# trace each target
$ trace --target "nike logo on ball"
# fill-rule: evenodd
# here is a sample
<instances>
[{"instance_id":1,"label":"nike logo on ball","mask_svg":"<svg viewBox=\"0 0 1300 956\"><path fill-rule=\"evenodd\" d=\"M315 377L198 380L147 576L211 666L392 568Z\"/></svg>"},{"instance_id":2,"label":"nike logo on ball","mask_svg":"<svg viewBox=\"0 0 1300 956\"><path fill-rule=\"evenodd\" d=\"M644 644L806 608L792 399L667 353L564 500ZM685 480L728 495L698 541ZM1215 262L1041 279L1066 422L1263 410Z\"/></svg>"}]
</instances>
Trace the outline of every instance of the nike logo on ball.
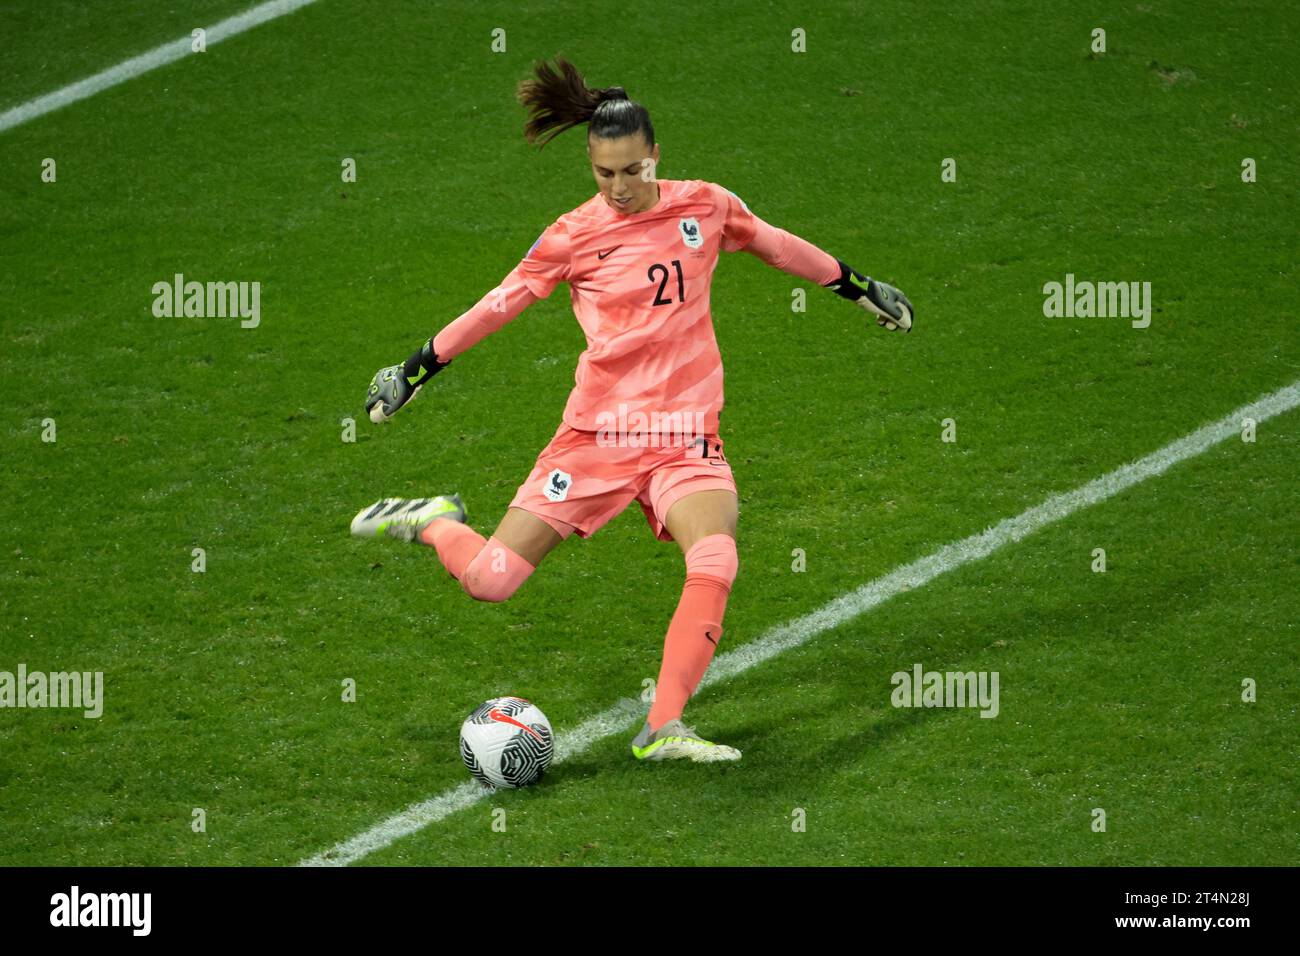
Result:
<instances>
[{"instance_id":1,"label":"nike logo on ball","mask_svg":"<svg viewBox=\"0 0 1300 956\"><path fill-rule=\"evenodd\" d=\"M513 725L531 734L539 740L543 739L540 734L531 727L500 711L494 708L490 711L488 715L491 719Z\"/></svg>"}]
</instances>

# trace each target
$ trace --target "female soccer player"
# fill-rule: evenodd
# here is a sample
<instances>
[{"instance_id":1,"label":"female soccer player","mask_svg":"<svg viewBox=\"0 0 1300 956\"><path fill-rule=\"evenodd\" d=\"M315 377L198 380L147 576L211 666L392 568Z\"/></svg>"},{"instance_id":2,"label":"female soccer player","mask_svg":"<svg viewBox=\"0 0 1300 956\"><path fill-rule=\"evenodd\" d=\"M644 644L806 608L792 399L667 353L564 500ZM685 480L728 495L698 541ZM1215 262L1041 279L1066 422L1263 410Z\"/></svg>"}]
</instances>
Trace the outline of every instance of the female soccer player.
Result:
<instances>
[{"instance_id":1,"label":"female soccer player","mask_svg":"<svg viewBox=\"0 0 1300 956\"><path fill-rule=\"evenodd\" d=\"M636 500L660 541L676 540L686 559L685 587L669 626L653 706L631 749L636 759L738 760L739 750L703 739L681 720L685 704L701 681L721 637L725 605L737 570L737 489L718 434L724 380L710 312L710 284L720 251L744 250L781 270L824 286L868 310L886 330L911 330L912 305L897 289L861 274L813 245L756 217L737 196L711 182L663 180L654 175L660 155L648 111L619 88L589 89L574 65L558 58L554 67L541 62L517 92L529 115L524 135L539 147L567 128L587 123L587 152L599 193L552 223L497 288L427 341L407 361L376 373L365 404L372 421L385 422L453 359L564 282L569 285L573 309L587 339L561 423L489 540L470 529L458 494L416 500L384 499L356 515L351 531L368 536L388 534L430 546L468 595L482 601L503 601L512 595L553 548L572 533L587 538Z\"/></svg>"}]
</instances>

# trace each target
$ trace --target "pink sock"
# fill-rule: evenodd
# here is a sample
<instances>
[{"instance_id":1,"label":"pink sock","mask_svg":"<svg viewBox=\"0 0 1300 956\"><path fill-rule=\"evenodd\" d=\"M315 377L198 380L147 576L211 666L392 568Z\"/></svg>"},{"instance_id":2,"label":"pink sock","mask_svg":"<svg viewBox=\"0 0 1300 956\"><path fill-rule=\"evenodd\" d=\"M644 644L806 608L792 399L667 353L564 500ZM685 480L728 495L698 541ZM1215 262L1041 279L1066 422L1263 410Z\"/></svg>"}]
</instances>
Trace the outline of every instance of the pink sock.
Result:
<instances>
[{"instance_id":1,"label":"pink sock","mask_svg":"<svg viewBox=\"0 0 1300 956\"><path fill-rule=\"evenodd\" d=\"M465 524L448 519L435 519L421 531L421 543L433 546L447 571L460 582L463 590L478 601L499 602L508 599L536 568L495 537L485 540Z\"/></svg>"},{"instance_id":2,"label":"pink sock","mask_svg":"<svg viewBox=\"0 0 1300 956\"><path fill-rule=\"evenodd\" d=\"M443 565L451 576L459 580L470 563L485 546L485 539L471 528L463 523L445 518L432 520L420 533L421 543L434 547Z\"/></svg>"},{"instance_id":3,"label":"pink sock","mask_svg":"<svg viewBox=\"0 0 1300 956\"><path fill-rule=\"evenodd\" d=\"M721 624L730 590L738 569L738 558L734 539L723 533L702 538L686 554L687 575L681 598L669 627L665 641L663 661L648 721L653 731L671 719L679 719L687 702L707 670L722 634Z\"/></svg>"}]
</instances>

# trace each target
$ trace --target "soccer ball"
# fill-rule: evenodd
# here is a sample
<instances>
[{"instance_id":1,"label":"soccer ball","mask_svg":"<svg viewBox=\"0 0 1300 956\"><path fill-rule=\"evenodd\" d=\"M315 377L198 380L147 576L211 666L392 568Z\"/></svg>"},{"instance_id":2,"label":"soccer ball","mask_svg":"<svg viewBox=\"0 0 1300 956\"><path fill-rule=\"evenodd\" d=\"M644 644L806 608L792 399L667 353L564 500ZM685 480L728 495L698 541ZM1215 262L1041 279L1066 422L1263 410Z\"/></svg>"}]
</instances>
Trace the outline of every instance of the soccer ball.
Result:
<instances>
[{"instance_id":1,"label":"soccer ball","mask_svg":"<svg viewBox=\"0 0 1300 956\"><path fill-rule=\"evenodd\" d=\"M474 777L487 786L502 788L520 788L539 781L552 761L554 750L554 735L549 721L539 708L527 700L516 697L500 697L485 702L471 713L462 724L460 739L460 752L466 766Z\"/></svg>"}]
</instances>

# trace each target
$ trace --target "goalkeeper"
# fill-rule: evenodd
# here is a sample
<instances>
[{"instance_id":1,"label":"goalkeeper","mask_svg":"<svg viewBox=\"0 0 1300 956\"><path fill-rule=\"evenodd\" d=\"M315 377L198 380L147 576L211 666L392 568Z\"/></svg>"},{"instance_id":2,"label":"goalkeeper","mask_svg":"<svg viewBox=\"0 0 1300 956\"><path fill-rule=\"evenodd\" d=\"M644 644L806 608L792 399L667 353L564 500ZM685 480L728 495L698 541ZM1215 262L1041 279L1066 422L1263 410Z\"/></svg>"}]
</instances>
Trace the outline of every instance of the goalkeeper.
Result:
<instances>
[{"instance_id":1,"label":"goalkeeper","mask_svg":"<svg viewBox=\"0 0 1300 956\"><path fill-rule=\"evenodd\" d=\"M570 535L589 537L635 500L658 539L679 544L687 571L680 601L668 626L654 703L631 749L637 759L737 760L740 750L705 739L682 721L684 708L713 658L738 561L735 539L738 509L735 481L718 432L724 378L710 311L711 280L720 252L746 251L780 270L819 284L863 308L887 331L909 332L914 320L912 305L898 289L868 277L804 240L764 222L730 191L703 180L659 180L654 174L660 156L649 114L620 88L589 89L574 66L560 59L554 67L543 62L520 88L519 97L530 113L525 136L542 145L567 128L587 124L587 156L599 192L554 222L494 291L419 347L404 363L383 369L373 378L365 403L373 422L387 421L460 354L564 283L589 346L580 357L562 422L489 539L470 529L460 496L382 500L360 511L351 524L356 535L393 535L431 547L468 595L483 601L503 601L514 593L553 548Z\"/></svg>"}]
</instances>

